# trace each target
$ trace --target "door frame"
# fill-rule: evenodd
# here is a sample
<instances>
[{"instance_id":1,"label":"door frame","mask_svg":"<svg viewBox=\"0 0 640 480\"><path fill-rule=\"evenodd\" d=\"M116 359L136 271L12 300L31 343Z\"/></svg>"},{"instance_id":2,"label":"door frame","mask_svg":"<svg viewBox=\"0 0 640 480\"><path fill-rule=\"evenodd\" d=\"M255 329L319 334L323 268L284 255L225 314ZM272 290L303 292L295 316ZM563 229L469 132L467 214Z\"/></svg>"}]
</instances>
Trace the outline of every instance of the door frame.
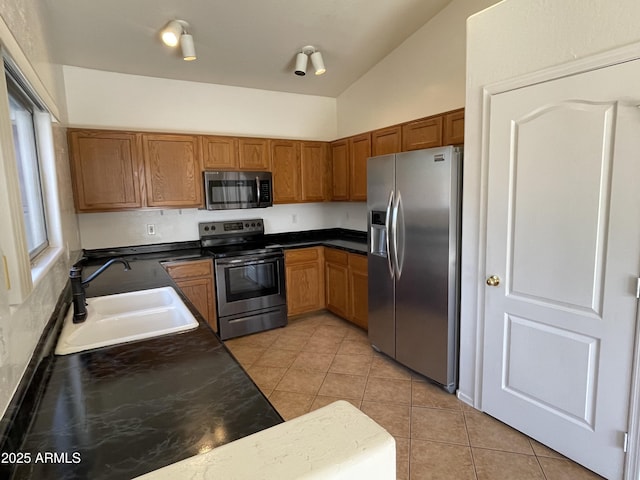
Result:
<instances>
[{"instance_id":1,"label":"door frame","mask_svg":"<svg viewBox=\"0 0 640 480\"><path fill-rule=\"evenodd\" d=\"M477 207L478 217L477 240L476 303L475 361L474 372L475 380L473 398L460 398L465 401L472 400L474 407L482 411L483 366L485 323L485 288L486 264L488 185L489 141L489 130L492 96L509 91L622 63L640 59L640 42L598 54L503 81L496 82L485 86L482 93L482 108L480 168L480 189ZM624 469L624 480L640 480L640 307L636 311L636 324L632 370L627 451Z\"/></svg>"}]
</instances>

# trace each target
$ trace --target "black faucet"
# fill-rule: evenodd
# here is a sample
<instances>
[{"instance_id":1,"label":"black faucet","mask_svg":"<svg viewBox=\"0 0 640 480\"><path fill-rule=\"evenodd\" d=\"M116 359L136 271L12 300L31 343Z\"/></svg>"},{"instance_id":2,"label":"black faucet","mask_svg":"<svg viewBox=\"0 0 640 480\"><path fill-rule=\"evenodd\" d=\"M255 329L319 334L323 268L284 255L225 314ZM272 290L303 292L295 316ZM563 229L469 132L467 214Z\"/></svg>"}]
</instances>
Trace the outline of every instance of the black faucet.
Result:
<instances>
[{"instance_id":1,"label":"black faucet","mask_svg":"<svg viewBox=\"0 0 640 480\"><path fill-rule=\"evenodd\" d=\"M125 260L121 258L114 258L107 262L92 274L84 281L82 281L82 266L74 265L70 270L69 277L71 282L73 307L74 308L73 323L81 323L85 321L87 314L85 292L85 287L98 276L114 263L123 263L125 272L131 270L129 263Z\"/></svg>"}]
</instances>

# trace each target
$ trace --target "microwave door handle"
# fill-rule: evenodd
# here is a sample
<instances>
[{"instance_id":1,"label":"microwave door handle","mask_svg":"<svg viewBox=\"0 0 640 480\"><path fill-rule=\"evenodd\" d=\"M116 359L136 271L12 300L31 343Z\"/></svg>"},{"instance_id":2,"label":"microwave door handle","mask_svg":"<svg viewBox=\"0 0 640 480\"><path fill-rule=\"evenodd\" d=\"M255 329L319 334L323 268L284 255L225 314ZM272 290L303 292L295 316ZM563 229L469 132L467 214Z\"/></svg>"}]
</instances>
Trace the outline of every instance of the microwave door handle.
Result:
<instances>
[{"instance_id":1,"label":"microwave door handle","mask_svg":"<svg viewBox=\"0 0 640 480\"><path fill-rule=\"evenodd\" d=\"M259 206L260 202L260 180L258 176L256 176L256 180L257 196L257 203Z\"/></svg>"}]
</instances>

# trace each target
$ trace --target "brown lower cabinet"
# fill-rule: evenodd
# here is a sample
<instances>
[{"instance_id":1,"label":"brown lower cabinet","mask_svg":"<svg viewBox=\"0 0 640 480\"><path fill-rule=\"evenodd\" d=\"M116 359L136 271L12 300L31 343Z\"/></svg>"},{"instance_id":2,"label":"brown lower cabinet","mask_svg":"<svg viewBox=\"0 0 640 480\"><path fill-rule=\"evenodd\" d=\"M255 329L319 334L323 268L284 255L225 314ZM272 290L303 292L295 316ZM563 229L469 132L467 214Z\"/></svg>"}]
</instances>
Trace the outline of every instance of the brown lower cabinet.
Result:
<instances>
[{"instance_id":1,"label":"brown lower cabinet","mask_svg":"<svg viewBox=\"0 0 640 480\"><path fill-rule=\"evenodd\" d=\"M365 329L368 327L368 288L367 259L365 255L349 253L339 249L319 247L285 250L288 312L289 316L318 311L325 308L339 316Z\"/></svg>"},{"instance_id":2,"label":"brown lower cabinet","mask_svg":"<svg viewBox=\"0 0 640 480\"><path fill-rule=\"evenodd\" d=\"M288 316L311 312L323 309L325 302L324 262L323 247L312 247L303 249L285 250L285 258Z\"/></svg>"},{"instance_id":3,"label":"brown lower cabinet","mask_svg":"<svg viewBox=\"0 0 640 480\"><path fill-rule=\"evenodd\" d=\"M216 310L214 288L213 263L211 259L199 260L168 262L163 265L176 284L198 311L207 321L213 330L217 332Z\"/></svg>"},{"instance_id":4,"label":"brown lower cabinet","mask_svg":"<svg viewBox=\"0 0 640 480\"><path fill-rule=\"evenodd\" d=\"M349 316L346 318L364 329L368 329L368 267L366 255L362 255L349 253L349 267L348 271L350 300L349 303Z\"/></svg>"},{"instance_id":5,"label":"brown lower cabinet","mask_svg":"<svg viewBox=\"0 0 640 480\"><path fill-rule=\"evenodd\" d=\"M368 274L367 259L365 255L350 253L339 249L325 248L326 308L337 315L365 329L368 329Z\"/></svg>"},{"instance_id":6,"label":"brown lower cabinet","mask_svg":"<svg viewBox=\"0 0 640 480\"><path fill-rule=\"evenodd\" d=\"M348 252L341 250L325 248L325 274L326 308L340 317L349 318L349 289Z\"/></svg>"}]
</instances>

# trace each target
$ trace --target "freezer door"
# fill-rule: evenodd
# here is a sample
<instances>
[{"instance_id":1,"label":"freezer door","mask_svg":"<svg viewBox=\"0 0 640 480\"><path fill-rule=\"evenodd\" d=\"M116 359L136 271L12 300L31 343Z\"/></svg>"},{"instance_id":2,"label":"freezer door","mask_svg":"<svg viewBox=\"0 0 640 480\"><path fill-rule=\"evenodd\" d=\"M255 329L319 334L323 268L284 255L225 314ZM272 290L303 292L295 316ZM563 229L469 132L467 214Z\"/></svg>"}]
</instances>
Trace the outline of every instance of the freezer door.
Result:
<instances>
[{"instance_id":1,"label":"freezer door","mask_svg":"<svg viewBox=\"0 0 640 480\"><path fill-rule=\"evenodd\" d=\"M390 155L369 158L367 162L367 200L368 222L368 333L371 344L377 349L393 357L395 356L394 282L393 277L393 268L391 263L390 240L389 234L391 202L393 198L393 188L395 181L395 155Z\"/></svg>"},{"instance_id":2,"label":"freezer door","mask_svg":"<svg viewBox=\"0 0 640 480\"><path fill-rule=\"evenodd\" d=\"M396 164L396 206L394 210L397 225L395 242L397 246L396 301L396 360L453 390L457 379L457 231L459 203L458 198L458 167L453 146L398 154Z\"/></svg>"}]
</instances>

